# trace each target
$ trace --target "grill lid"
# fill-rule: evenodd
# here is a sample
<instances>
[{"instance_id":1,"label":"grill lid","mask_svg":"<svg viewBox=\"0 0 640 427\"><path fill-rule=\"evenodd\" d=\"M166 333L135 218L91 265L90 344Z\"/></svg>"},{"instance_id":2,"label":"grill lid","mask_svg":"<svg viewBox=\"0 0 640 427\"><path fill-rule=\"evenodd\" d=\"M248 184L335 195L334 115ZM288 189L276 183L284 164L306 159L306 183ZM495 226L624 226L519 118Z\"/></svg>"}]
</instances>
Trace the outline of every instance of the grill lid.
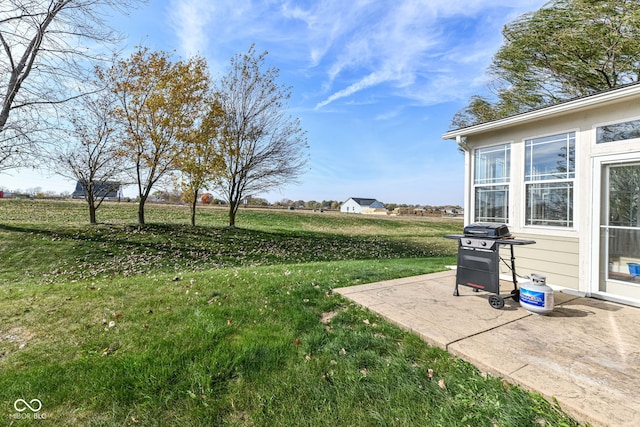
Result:
<instances>
[{"instance_id":1,"label":"grill lid","mask_svg":"<svg viewBox=\"0 0 640 427\"><path fill-rule=\"evenodd\" d=\"M510 238L511 234L506 224L483 222L470 224L464 227L464 235L468 237L497 239Z\"/></svg>"}]
</instances>

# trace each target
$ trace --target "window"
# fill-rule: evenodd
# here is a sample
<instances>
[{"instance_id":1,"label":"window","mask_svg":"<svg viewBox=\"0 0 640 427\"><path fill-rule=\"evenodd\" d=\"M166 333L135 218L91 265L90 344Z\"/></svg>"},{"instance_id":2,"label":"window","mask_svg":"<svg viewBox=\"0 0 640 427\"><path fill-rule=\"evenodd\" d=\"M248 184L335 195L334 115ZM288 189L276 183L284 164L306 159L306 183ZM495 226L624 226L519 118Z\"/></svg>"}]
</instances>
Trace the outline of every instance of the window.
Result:
<instances>
[{"instance_id":1,"label":"window","mask_svg":"<svg viewBox=\"0 0 640 427\"><path fill-rule=\"evenodd\" d=\"M533 139L525 141L526 158L525 169L526 204L526 225L537 225L567 227L573 227L573 212L575 169L575 131L564 134Z\"/></svg>"},{"instance_id":2,"label":"window","mask_svg":"<svg viewBox=\"0 0 640 427\"><path fill-rule=\"evenodd\" d=\"M611 166L609 169L609 217L608 225L611 226L640 228L640 164L635 165ZM640 246L636 249L640 250Z\"/></svg>"},{"instance_id":3,"label":"window","mask_svg":"<svg viewBox=\"0 0 640 427\"><path fill-rule=\"evenodd\" d=\"M474 216L476 221L507 223L509 219L508 214L510 171L510 143L482 148L475 150L474 165L474 175L475 209Z\"/></svg>"},{"instance_id":4,"label":"window","mask_svg":"<svg viewBox=\"0 0 640 427\"><path fill-rule=\"evenodd\" d=\"M596 144L618 141L639 138L640 138L640 120L635 120L626 122L603 126L597 128L596 133Z\"/></svg>"}]
</instances>

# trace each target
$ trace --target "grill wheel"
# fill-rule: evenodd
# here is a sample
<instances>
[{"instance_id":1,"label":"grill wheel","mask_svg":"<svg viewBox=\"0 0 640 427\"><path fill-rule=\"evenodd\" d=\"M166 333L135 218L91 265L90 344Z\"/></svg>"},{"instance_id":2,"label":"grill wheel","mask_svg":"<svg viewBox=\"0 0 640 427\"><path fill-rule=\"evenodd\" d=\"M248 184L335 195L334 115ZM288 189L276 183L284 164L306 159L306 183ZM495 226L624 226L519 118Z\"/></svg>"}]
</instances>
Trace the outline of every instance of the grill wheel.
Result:
<instances>
[{"instance_id":1,"label":"grill wheel","mask_svg":"<svg viewBox=\"0 0 640 427\"><path fill-rule=\"evenodd\" d=\"M489 304L495 309L501 309L504 307L505 303L503 298L498 295L490 295L489 298Z\"/></svg>"}]
</instances>

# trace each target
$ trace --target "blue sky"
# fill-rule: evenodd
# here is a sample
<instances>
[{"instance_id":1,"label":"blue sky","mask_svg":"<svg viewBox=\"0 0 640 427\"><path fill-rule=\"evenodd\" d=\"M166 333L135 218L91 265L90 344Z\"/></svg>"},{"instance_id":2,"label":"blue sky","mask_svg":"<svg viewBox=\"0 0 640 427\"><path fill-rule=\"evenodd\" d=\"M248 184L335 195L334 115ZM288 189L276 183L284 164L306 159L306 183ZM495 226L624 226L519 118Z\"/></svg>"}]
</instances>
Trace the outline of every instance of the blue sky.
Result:
<instances>
[{"instance_id":1,"label":"blue sky","mask_svg":"<svg viewBox=\"0 0 640 427\"><path fill-rule=\"evenodd\" d=\"M300 118L310 146L308 170L299 183L261 196L272 202L286 198L294 200L346 200L349 196L375 198L385 203L435 204L462 204L464 159L453 141L443 141L440 135L449 129L451 118L475 94L487 94L486 68L502 42L501 27L523 13L540 8L546 1L534 0L154 0L126 17L114 18L114 27L128 35L127 48L142 44L154 49L173 51L183 59L197 53L206 58L214 78L225 73L232 55L246 52L254 42L258 52L268 51L267 64L280 69L280 83L291 86L290 113ZM0 174L0 187L15 189L41 188L58 192L73 190L73 183L53 175L26 171ZM125 196L136 196L134 189L125 189Z\"/></svg>"}]
</instances>

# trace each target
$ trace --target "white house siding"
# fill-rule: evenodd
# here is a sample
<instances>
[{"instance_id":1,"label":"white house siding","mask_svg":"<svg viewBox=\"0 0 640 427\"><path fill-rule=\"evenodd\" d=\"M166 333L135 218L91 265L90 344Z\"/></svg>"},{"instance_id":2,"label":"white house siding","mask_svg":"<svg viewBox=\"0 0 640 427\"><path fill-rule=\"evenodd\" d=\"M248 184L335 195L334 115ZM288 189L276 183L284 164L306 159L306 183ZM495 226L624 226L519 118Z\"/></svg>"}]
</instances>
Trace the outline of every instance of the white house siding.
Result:
<instances>
[{"instance_id":1,"label":"white house siding","mask_svg":"<svg viewBox=\"0 0 640 427\"><path fill-rule=\"evenodd\" d=\"M546 277L546 283L553 286L579 290L579 239L537 235L533 234L517 234L518 239L536 240L535 245L514 246L514 253L516 260L516 271L519 276L529 276L533 273L542 275ZM508 247L502 247L500 253L502 258L509 262L510 251ZM510 277L511 271L502 263L501 273L505 278ZM527 279L519 278L520 282Z\"/></svg>"},{"instance_id":2,"label":"white house siding","mask_svg":"<svg viewBox=\"0 0 640 427\"><path fill-rule=\"evenodd\" d=\"M351 198L344 202L341 206L340 211L346 213L361 213L362 211L362 207L355 201Z\"/></svg>"},{"instance_id":3,"label":"white house siding","mask_svg":"<svg viewBox=\"0 0 640 427\"><path fill-rule=\"evenodd\" d=\"M350 198L341 205L340 211L346 213L369 213L366 211L380 209L385 209L385 205L375 199L355 198Z\"/></svg>"}]
</instances>

